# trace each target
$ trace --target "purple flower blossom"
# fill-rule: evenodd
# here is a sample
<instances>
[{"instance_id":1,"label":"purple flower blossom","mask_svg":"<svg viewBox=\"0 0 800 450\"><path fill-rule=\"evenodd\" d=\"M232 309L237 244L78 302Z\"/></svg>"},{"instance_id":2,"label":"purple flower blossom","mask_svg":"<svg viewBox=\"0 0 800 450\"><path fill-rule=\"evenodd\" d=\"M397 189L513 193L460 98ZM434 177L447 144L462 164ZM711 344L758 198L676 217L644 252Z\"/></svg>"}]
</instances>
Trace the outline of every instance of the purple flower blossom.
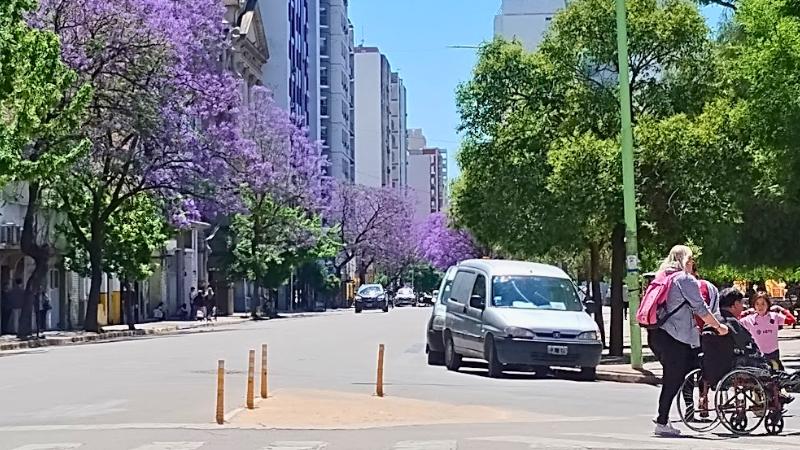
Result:
<instances>
[{"instance_id":1,"label":"purple flower blossom","mask_svg":"<svg viewBox=\"0 0 800 450\"><path fill-rule=\"evenodd\" d=\"M443 271L463 260L477 257L480 253L472 236L465 230L454 229L449 226L447 216L442 213L433 213L417 228L419 256L427 261L436 268Z\"/></svg>"}]
</instances>

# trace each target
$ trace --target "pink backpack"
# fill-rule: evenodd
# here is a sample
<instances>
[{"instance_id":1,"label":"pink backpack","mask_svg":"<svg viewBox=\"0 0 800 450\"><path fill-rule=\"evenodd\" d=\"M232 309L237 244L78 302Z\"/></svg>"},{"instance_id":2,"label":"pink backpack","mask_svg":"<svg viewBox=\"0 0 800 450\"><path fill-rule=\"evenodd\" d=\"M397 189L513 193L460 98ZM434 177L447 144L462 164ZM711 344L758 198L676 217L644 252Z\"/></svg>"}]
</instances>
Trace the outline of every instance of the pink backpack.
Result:
<instances>
[{"instance_id":1,"label":"pink backpack","mask_svg":"<svg viewBox=\"0 0 800 450\"><path fill-rule=\"evenodd\" d=\"M641 327L648 329L656 329L680 309L683 305L666 315L663 319L659 321L657 315L658 309L666 303L673 280L681 272L679 271L668 274L662 271L657 274L655 278L648 286L637 311L636 318Z\"/></svg>"}]
</instances>

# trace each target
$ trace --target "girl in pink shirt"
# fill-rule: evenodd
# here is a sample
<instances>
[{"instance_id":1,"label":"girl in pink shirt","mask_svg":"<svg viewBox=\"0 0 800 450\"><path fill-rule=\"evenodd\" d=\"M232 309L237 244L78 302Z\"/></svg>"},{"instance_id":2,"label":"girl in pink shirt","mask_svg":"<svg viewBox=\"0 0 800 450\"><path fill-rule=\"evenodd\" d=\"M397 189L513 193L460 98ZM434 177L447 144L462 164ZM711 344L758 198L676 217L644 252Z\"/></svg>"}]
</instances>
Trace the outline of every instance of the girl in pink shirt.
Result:
<instances>
[{"instance_id":1,"label":"girl in pink shirt","mask_svg":"<svg viewBox=\"0 0 800 450\"><path fill-rule=\"evenodd\" d=\"M777 305L772 307L770 297L764 292L759 292L754 296L752 304L754 308L744 312L740 320L743 326L749 331L761 352L774 368L778 370L783 370L783 366L780 360L778 337L778 330L784 325L790 325L795 323L795 318L789 311Z\"/></svg>"}]
</instances>

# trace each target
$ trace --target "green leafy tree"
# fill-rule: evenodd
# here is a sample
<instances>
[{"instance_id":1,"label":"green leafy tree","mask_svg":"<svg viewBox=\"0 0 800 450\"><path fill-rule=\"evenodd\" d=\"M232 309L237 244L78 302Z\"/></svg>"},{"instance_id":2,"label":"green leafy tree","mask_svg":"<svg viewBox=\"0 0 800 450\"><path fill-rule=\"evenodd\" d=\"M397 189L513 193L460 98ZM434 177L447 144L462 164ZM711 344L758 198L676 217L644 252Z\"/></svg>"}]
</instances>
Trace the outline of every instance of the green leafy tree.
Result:
<instances>
[{"instance_id":1,"label":"green leafy tree","mask_svg":"<svg viewBox=\"0 0 800 450\"><path fill-rule=\"evenodd\" d=\"M110 216L106 226L108 242L103 253L102 267L104 272L116 275L121 281L126 321L130 329L134 329L133 300L130 296L132 282L145 280L153 273L154 265L153 258L162 247L173 231L165 220L164 209L153 197L144 193L129 199ZM79 239L73 226L64 226L60 229L67 243L64 260L67 268L87 277L91 274L89 256L84 246L80 244ZM85 234L91 224L88 218L80 225Z\"/></svg>"},{"instance_id":2,"label":"green leafy tree","mask_svg":"<svg viewBox=\"0 0 800 450\"><path fill-rule=\"evenodd\" d=\"M7 0L0 7L0 187L9 182L22 182L27 196L21 241L21 250L34 261L34 269L26 284L26 289L18 335L23 338L28 337L32 330L31 316L35 299L43 292L50 259L54 253L50 223L41 210L43 196L52 185L52 181L88 149L88 143L74 133L84 120L84 109L91 94L89 86L75 86L76 74L61 61L59 40L55 34L33 28L24 19L35 7L37 2L30 0Z\"/></svg>"},{"instance_id":3,"label":"green leafy tree","mask_svg":"<svg viewBox=\"0 0 800 450\"><path fill-rule=\"evenodd\" d=\"M729 263L738 266L762 265L780 267L790 267L800 265L800 235L797 230L796 219L800 214L800 187L796 181L800 170L800 131L797 126L800 115L800 80L796 77L800 67L800 6L794 0L738 0L736 11L727 27L729 31L722 42L720 51L727 87L728 108L732 119L726 133L741 146L752 150L756 172L753 180L736 180L742 184L746 184L749 192L740 222L719 228L712 241L704 243L708 265Z\"/></svg>"},{"instance_id":4,"label":"green leafy tree","mask_svg":"<svg viewBox=\"0 0 800 450\"><path fill-rule=\"evenodd\" d=\"M307 262L319 259L332 258L340 250L335 238L337 231L324 226L319 216L310 214L302 208L285 206L275 201L267 194L242 193L242 196L250 213L237 215L232 219L230 245L232 253L232 263L228 273L234 279L244 279L254 283L256 294L260 296L263 289L270 293L289 279L292 269ZM274 310L273 297L269 294L268 307L271 314ZM256 318L256 306L258 302L253 302L252 316Z\"/></svg>"},{"instance_id":5,"label":"green leafy tree","mask_svg":"<svg viewBox=\"0 0 800 450\"><path fill-rule=\"evenodd\" d=\"M599 295L599 257L603 245L612 239L613 349L616 354L622 351L622 277L624 270L624 230L622 222L621 167L617 137L620 129L615 4L614 0L577 0L557 15L537 53L525 54L517 44L498 41L485 45L471 81L460 88L458 101L467 139L459 157L463 178L454 188L456 217L482 242L524 256L540 256L556 248L572 252L588 247L592 256L594 291ZM703 141L701 136L678 136L684 145L668 149L678 121L699 134L709 126L693 124L718 92L718 69L704 19L694 4L681 0L628 0L630 81L634 124L651 132L636 142L641 214L652 231L651 239L671 239L682 226L699 219L695 212L713 216L730 202L714 203L704 198L684 206L648 197L667 185L675 188L663 191L687 197L714 189L697 189L713 176L693 159L702 155L691 146ZM703 150L713 153L728 149L710 137Z\"/></svg>"}]
</instances>

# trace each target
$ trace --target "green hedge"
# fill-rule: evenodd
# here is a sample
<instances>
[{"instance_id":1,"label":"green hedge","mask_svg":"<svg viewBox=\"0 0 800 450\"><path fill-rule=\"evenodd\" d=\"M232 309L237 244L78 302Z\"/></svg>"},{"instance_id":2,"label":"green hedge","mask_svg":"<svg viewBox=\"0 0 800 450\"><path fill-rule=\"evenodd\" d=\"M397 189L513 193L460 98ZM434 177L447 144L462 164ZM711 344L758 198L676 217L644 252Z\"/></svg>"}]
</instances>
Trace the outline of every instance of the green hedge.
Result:
<instances>
[{"instance_id":1,"label":"green hedge","mask_svg":"<svg viewBox=\"0 0 800 450\"><path fill-rule=\"evenodd\" d=\"M706 268L700 266L700 273L702 277L716 284L730 283L737 280L756 281L775 280L784 281L788 283L800 282L800 268L783 268L767 266L745 267L738 267L727 265L718 265L720 266Z\"/></svg>"}]
</instances>

